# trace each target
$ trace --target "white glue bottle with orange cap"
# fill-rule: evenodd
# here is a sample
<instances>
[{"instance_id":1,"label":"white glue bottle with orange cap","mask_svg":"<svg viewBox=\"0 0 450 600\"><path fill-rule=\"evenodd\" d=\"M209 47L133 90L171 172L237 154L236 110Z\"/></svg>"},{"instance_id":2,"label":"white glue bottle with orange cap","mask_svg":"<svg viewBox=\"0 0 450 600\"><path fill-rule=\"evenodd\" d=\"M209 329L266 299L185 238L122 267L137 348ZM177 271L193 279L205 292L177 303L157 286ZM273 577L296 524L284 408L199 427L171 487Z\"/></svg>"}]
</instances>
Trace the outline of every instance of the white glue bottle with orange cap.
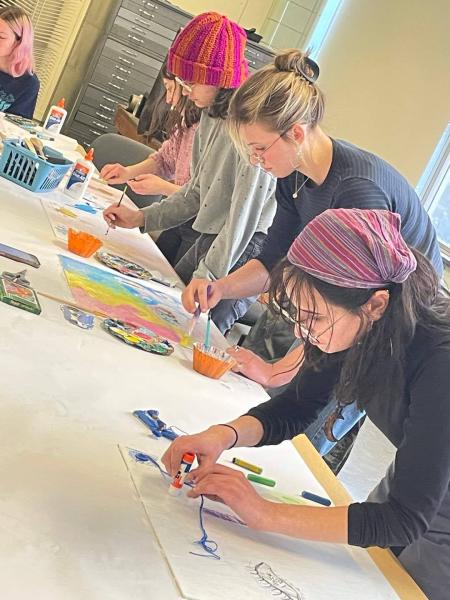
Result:
<instances>
[{"instance_id":1,"label":"white glue bottle with orange cap","mask_svg":"<svg viewBox=\"0 0 450 600\"><path fill-rule=\"evenodd\" d=\"M84 158L77 160L72 169L68 178L64 192L75 200L80 200L82 199L89 184L91 178L95 170L95 167L93 163L94 150L92 147L86 154Z\"/></svg>"},{"instance_id":2,"label":"white glue bottle with orange cap","mask_svg":"<svg viewBox=\"0 0 450 600\"><path fill-rule=\"evenodd\" d=\"M65 100L63 97L57 104L51 106L44 122L43 128L48 130L55 134L60 133L61 129L63 125L67 115L67 111L65 108Z\"/></svg>"},{"instance_id":3,"label":"white glue bottle with orange cap","mask_svg":"<svg viewBox=\"0 0 450 600\"><path fill-rule=\"evenodd\" d=\"M177 496L181 494L182 488L186 477L190 470L195 459L195 455L192 453L186 453L182 455L182 460L179 469L177 473L170 484L168 490L169 494L173 496Z\"/></svg>"}]
</instances>

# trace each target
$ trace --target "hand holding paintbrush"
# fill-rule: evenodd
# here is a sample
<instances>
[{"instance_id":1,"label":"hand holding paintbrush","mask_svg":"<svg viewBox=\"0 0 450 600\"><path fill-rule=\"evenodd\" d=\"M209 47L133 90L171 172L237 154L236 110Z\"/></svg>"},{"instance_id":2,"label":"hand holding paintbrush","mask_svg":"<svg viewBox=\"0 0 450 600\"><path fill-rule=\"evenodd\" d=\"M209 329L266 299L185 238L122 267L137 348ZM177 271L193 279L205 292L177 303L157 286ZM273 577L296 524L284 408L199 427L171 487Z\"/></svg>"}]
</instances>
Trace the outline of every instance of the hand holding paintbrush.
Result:
<instances>
[{"instance_id":1,"label":"hand holding paintbrush","mask_svg":"<svg viewBox=\"0 0 450 600\"><path fill-rule=\"evenodd\" d=\"M116 204L112 204L103 211L103 216L108 226L106 234L107 235L110 228L121 227L130 229L144 226L144 213L140 210L129 208L126 206L121 206L123 200L128 187L128 183L124 189L118 203Z\"/></svg>"},{"instance_id":2,"label":"hand holding paintbrush","mask_svg":"<svg viewBox=\"0 0 450 600\"><path fill-rule=\"evenodd\" d=\"M128 186L128 184L127 183L124 187L122 194L117 205L117 208L119 208L126 193ZM108 225L105 235L106 236L108 235L111 225Z\"/></svg>"},{"instance_id":3,"label":"hand holding paintbrush","mask_svg":"<svg viewBox=\"0 0 450 600\"><path fill-rule=\"evenodd\" d=\"M188 328L188 335L191 336L197 322L201 314L201 308L199 304L198 304L189 323ZM210 297L212 293L212 289L210 285L208 285L207 288L207 298L211 298ZM208 311L208 318L210 321L210 311ZM198 301L198 297L196 297L197 302Z\"/></svg>"}]
</instances>

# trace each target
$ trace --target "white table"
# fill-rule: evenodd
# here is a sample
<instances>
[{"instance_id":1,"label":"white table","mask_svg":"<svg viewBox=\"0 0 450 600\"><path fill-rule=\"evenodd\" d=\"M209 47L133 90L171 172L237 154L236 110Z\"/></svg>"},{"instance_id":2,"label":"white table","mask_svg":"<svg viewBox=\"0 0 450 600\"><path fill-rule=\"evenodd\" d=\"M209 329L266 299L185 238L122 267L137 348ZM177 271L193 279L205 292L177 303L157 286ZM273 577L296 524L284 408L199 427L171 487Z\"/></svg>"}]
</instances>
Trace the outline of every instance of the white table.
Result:
<instances>
[{"instance_id":1,"label":"white table","mask_svg":"<svg viewBox=\"0 0 450 600\"><path fill-rule=\"evenodd\" d=\"M0 333L2 344L0 431L0 596L8 600L39 599L54 600L179 598L179 594L133 490L116 444L121 443L144 450L153 448L148 432L131 414L136 408L158 408L164 421L193 433L215 422L225 422L267 398L262 388L232 373L220 382L210 380L192 371L190 351L178 348L172 357L160 357L129 348L98 328L86 332L64 321L58 302L41 299L43 313L39 317L0 302ZM57 258L58 252L72 256L54 236L40 198L46 203L62 200L58 193L38 196L0 178L0 241L38 255L42 265L39 270L27 269L34 288L70 300L71 296ZM239 450L239 455L265 467L265 471L275 473L281 489L290 494L301 488L324 494L323 489L305 467L292 444L286 442L279 447ZM109 248L135 258L150 268L156 268L166 276L174 275L150 238L135 231L111 231L108 237ZM22 265L0 257L0 270L19 271ZM104 232L105 227L99 215L93 229ZM161 439L161 454L167 444ZM180 294L175 288L167 293Z\"/></svg>"}]
</instances>

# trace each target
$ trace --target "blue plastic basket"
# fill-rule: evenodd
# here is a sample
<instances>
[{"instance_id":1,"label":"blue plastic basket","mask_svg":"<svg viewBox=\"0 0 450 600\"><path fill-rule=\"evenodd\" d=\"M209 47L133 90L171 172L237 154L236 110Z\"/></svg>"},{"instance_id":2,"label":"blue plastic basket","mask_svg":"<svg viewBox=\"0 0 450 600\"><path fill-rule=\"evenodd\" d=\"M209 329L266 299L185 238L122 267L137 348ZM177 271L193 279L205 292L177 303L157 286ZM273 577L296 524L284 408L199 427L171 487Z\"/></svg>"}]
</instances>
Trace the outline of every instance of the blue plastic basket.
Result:
<instances>
[{"instance_id":1,"label":"blue plastic basket","mask_svg":"<svg viewBox=\"0 0 450 600\"><path fill-rule=\"evenodd\" d=\"M48 192L54 190L59 184L73 163L63 157L61 153L48 147L44 148L45 153L48 157L61 159L65 162L61 164L52 164L22 146L19 140L10 140L3 141L3 150L0 160L0 176L4 177L33 192Z\"/></svg>"}]
</instances>

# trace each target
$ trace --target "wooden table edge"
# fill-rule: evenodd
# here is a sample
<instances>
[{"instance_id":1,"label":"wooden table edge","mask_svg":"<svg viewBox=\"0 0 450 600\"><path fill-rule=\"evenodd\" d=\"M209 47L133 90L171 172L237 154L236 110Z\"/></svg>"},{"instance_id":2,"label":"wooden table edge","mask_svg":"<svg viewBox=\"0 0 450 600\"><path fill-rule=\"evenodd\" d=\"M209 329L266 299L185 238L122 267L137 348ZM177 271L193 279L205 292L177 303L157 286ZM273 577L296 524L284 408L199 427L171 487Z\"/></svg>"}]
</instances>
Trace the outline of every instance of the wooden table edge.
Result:
<instances>
[{"instance_id":1,"label":"wooden table edge","mask_svg":"<svg viewBox=\"0 0 450 600\"><path fill-rule=\"evenodd\" d=\"M332 501L337 505L347 505L353 502L352 498L343 485L336 477L319 455L309 440L305 435L299 435L291 441L313 474L326 491ZM402 600L427 600L427 596L423 593L411 577L391 551L376 547L366 549L370 556L392 587Z\"/></svg>"}]
</instances>

